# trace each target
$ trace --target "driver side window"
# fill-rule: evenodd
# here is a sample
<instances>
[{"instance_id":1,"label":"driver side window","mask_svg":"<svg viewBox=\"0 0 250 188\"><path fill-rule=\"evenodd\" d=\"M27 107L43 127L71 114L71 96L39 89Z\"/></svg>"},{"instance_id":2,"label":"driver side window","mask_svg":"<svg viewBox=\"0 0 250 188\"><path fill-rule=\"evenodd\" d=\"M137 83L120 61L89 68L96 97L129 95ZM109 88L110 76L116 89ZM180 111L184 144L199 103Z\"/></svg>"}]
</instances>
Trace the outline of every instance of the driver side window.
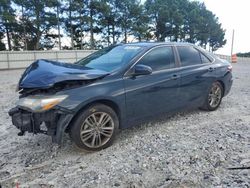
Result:
<instances>
[{"instance_id":1,"label":"driver side window","mask_svg":"<svg viewBox=\"0 0 250 188\"><path fill-rule=\"evenodd\" d=\"M139 64L146 65L151 67L153 71L157 71L167 69L174 68L175 66L175 60L173 51L172 47L168 47L164 46L166 47L158 47L154 49L153 49L144 56L138 63Z\"/></svg>"}]
</instances>

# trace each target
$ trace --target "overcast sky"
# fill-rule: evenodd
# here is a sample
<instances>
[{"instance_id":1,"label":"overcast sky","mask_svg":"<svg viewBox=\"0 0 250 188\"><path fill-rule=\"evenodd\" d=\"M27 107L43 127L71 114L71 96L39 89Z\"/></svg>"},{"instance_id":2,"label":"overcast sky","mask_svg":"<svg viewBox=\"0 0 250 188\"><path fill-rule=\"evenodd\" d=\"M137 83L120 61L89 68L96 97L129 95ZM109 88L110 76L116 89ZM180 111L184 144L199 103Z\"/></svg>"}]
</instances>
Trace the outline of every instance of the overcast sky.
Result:
<instances>
[{"instance_id":1,"label":"overcast sky","mask_svg":"<svg viewBox=\"0 0 250 188\"><path fill-rule=\"evenodd\" d=\"M201 2L205 2L207 9L211 10L219 19L219 22L222 23L222 27L227 30L226 31L226 35L227 43L223 48L219 49L216 53L220 53L222 54L229 55L231 52L232 34L233 29L235 29L234 52L234 53L241 52L250 52L250 20L249 22L250 16L250 1L248 0L200 0Z\"/></svg>"}]
</instances>

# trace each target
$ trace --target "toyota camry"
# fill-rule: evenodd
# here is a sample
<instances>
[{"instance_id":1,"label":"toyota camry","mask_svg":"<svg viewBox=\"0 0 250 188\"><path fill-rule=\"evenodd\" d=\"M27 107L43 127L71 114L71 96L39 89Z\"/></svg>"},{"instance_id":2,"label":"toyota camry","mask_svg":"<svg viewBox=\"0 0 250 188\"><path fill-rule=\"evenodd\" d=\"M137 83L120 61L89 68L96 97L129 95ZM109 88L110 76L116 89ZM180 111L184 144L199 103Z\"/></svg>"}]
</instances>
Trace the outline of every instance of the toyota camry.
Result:
<instances>
[{"instance_id":1,"label":"toyota camry","mask_svg":"<svg viewBox=\"0 0 250 188\"><path fill-rule=\"evenodd\" d=\"M45 60L37 60L26 69L20 79L17 89L20 95L16 106L9 111L13 123L20 131L18 135L24 135L26 131L34 134L43 133L52 136L52 142L61 144L64 133L68 133L77 147L90 151L98 151L111 145L119 129L126 128L162 115L191 107L203 109L209 111L214 111L219 107L222 100L229 92L232 84L232 67L230 63L221 59L197 46L186 43L155 43L145 42L114 45L98 51L72 64Z\"/></svg>"}]
</instances>

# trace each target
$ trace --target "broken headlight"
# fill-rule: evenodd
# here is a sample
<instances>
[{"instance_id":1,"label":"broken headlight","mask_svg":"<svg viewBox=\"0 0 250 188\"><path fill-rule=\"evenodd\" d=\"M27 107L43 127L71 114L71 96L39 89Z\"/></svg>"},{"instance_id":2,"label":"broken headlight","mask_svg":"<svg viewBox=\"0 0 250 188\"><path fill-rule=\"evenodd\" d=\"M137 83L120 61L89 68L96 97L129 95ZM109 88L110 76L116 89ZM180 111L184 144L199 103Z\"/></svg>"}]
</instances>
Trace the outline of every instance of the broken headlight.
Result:
<instances>
[{"instance_id":1,"label":"broken headlight","mask_svg":"<svg viewBox=\"0 0 250 188\"><path fill-rule=\"evenodd\" d=\"M30 96L23 98L22 98L17 102L17 106L23 107L31 110L35 112L41 112L46 111L52 108L56 105L58 104L67 98L67 95L56 95L52 96Z\"/></svg>"}]
</instances>

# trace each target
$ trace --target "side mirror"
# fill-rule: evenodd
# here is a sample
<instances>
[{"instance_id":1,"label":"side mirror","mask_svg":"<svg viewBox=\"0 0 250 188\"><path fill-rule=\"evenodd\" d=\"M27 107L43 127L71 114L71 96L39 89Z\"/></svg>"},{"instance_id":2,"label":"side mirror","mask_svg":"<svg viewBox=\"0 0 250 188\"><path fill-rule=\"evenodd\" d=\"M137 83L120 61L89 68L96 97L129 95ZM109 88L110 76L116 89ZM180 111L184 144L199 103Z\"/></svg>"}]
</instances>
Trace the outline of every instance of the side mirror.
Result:
<instances>
[{"instance_id":1,"label":"side mirror","mask_svg":"<svg viewBox=\"0 0 250 188\"><path fill-rule=\"evenodd\" d=\"M131 75L133 76L148 75L152 73L152 68L148 66L140 64L136 65L134 67Z\"/></svg>"}]
</instances>

